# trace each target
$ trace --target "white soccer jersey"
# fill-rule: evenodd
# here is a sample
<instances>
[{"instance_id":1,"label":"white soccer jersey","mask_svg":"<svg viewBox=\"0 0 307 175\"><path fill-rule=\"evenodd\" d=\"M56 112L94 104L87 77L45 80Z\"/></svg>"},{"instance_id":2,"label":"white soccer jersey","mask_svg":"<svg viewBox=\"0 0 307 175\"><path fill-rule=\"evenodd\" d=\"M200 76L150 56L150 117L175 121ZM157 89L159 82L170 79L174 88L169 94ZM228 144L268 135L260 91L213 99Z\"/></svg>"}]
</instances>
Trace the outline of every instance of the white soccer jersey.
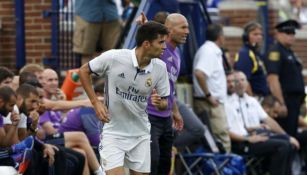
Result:
<instances>
[{"instance_id":1,"label":"white soccer jersey","mask_svg":"<svg viewBox=\"0 0 307 175\"><path fill-rule=\"evenodd\" d=\"M160 96L169 96L170 90L168 76L165 63L159 59L152 59L150 64L140 71L135 53L135 50L122 49L120 50L111 50L103 53L89 62L89 68L93 73L106 77L105 86L106 87L105 102L109 110L110 122L105 124L103 130L103 135L122 136L126 137L135 136L150 135L150 124L146 110L148 98L151 94L153 89L155 88Z\"/></svg>"}]
</instances>

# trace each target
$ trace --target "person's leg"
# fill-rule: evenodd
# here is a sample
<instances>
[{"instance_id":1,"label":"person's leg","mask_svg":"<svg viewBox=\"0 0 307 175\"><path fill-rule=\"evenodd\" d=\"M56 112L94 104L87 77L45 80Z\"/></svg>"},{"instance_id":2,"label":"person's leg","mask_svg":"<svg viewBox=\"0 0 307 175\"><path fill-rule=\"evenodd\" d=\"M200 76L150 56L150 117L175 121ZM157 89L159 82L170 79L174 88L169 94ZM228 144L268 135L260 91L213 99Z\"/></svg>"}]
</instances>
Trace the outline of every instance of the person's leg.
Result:
<instances>
[{"instance_id":1,"label":"person's leg","mask_svg":"<svg viewBox=\"0 0 307 175\"><path fill-rule=\"evenodd\" d=\"M83 167L82 169L78 171L78 173L82 172L82 175L90 175L90 171L87 158L86 159L86 154L84 150L77 148L73 148L73 150L79 153L84 156L83 165L84 169ZM73 158L74 154L73 156L72 153L68 153L71 154L70 157L69 158L73 160L74 156ZM75 167L79 169L81 168L79 167Z\"/></svg>"},{"instance_id":2,"label":"person's leg","mask_svg":"<svg viewBox=\"0 0 307 175\"><path fill-rule=\"evenodd\" d=\"M205 133L204 126L200 120L196 115L192 109L193 108L190 108L185 104L179 101L177 101L177 105L180 113L183 119L184 125L184 130L177 135L174 141L174 145L177 147L181 147L188 146L193 143L200 140L205 139L204 136L204 131Z\"/></svg>"},{"instance_id":3,"label":"person's leg","mask_svg":"<svg viewBox=\"0 0 307 175\"><path fill-rule=\"evenodd\" d=\"M150 149L151 155L151 175L158 175L158 171L160 156L160 148L159 143L160 137L163 132L163 125L160 119L160 118L153 116L149 115L149 119L151 124L151 151Z\"/></svg>"},{"instance_id":4,"label":"person's leg","mask_svg":"<svg viewBox=\"0 0 307 175\"><path fill-rule=\"evenodd\" d=\"M91 57L95 51L97 42L99 38L99 28L100 30L99 24L91 23L88 22L84 20L81 17L77 16L75 18L76 26L73 37L73 53L77 53L82 55L82 64L87 63L91 58Z\"/></svg>"},{"instance_id":5,"label":"person's leg","mask_svg":"<svg viewBox=\"0 0 307 175\"><path fill-rule=\"evenodd\" d=\"M284 140L272 139L270 139L264 142L260 142L252 144L249 144L249 154L253 155L266 157L270 157L270 166L269 170L271 175L285 175L289 173L291 168L290 168L292 163L290 157L292 152L292 148L289 142Z\"/></svg>"},{"instance_id":6,"label":"person's leg","mask_svg":"<svg viewBox=\"0 0 307 175\"><path fill-rule=\"evenodd\" d=\"M130 175L145 175L149 174L151 168L151 164L150 162L151 158L150 151L150 137L149 135L147 136L143 136L131 139L127 142L127 145L129 145L129 149L126 155L125 160L125 165L128 169L129 167ZM163 174L158 174L161 175Z\"/></svg>"},{"instance_id":7,"label":"person's leg","mask_svg":"<svg viewBox=\"0 0 307 175\"><path fill-rule=\"evenodd\" d=\"M215 139L216 137L223 145L223 146L227 152L230 152L231 150L231 143L230 138L228 133L226 115L225 110L223 104L220 104L216 107L211 107L211 114L209 119L213 134L215 135Z\"/></svg>"},{"instance_id":8,"label":"person's leg","mask_svg":"<svg viewBox=\"0 0 307 175\"><path fill-rule=\"evenodd\" d=\"M106 51L115 48L119 38L121 34L122 28L122 27L119 20L113 20L115 21L103 22L101 28L100 44L102 51Z\"/></svg>"},{"instance_id":9,"label":"person's leg","mask_svg":"<svg viewBox=\"0 0 307 175\"><path fill-rule=\"evenodd\" d=\"M290 135L296 137L298 126L298 120L300 109L301 104L302 102L302 98L299 96L290 96L285 95L285 102L288 110L288 114L287 117L280 117L276 119L277 121L286 132Z\"/></svg>"},{"instance_id":10,"label":"person's leg","mask_svg":"<svg viewBox=\"0 0 307 175\"><path fill-rule=\"evenodd\" d=\"M92 171L97 171L100 167L98 160L97 160L94 152L85 134L81 132L66 132L64 133L65 143L65 147L72 148L78 148L83 150L86 154L86 156L88 163L89 166Z\"/></svg>"},{"instance_id":11,"label":"person's leg","mask_svg":"<svg viewBox=\"0 0 307 175\"><path fill-rule=\"evenodd\" d=\"M122 167L117 167L110 170L107 170L106 173L106 175L124 175L124 168Z\"/></svg>"},{"instance_id":12,"label":"person's leg","mask_svg":"<svg viewBox=\"0 0 307 175\"><path fill-rule=\"evenodd\" d=\"M159 142L160 150L160 158L158 171L158 175L168 175L171 167L171 160L172 148L174 136L174 131L172 127L172 118L170 117L162 119L165 120L164 125L164 131L160 138Z\"/></svg>"},{"instance_id":13,"label":"person's leg","mask_svg":"<svg viewBox=\"0 0 307 175\"><path fill-rule=\"evenodd\" d=\"M124 139L114 138L110 136L105 136L104 134L100 147L99 145L100 150L101 162L104 169L105 169L106 175L124 175L124 167L123 169L125 155L127 151L126 148L129 147L126 142L122 141L126 139Z\"/></svg>"}]
</instances>

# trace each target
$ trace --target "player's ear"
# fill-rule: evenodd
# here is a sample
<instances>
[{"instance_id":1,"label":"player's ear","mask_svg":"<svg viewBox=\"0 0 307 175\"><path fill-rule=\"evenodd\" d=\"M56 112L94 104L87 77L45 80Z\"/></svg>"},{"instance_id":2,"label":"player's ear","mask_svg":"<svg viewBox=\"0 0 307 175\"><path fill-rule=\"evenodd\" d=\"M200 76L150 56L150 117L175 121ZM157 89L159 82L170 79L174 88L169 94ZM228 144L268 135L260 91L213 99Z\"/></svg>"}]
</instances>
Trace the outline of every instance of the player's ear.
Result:
<instances>
[{"instance_id":1,"label":"player's ear","mask_svg":"<svg viewBox=\"0 0 307 175\"><path fill-rule=\"evenodd\" d=\"M142 44L143 47L146 48L150 47L150 42L147 40L145 40Z\"/></svg>"}]
</instances>

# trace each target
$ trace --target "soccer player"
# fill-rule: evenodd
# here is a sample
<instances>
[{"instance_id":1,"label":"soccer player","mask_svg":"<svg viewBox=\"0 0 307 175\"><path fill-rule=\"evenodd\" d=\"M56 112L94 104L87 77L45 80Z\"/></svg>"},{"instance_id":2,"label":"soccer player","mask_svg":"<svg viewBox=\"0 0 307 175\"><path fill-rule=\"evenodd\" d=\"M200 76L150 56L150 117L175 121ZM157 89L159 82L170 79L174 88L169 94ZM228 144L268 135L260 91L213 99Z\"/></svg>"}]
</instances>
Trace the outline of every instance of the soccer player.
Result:
<instances>
[{"instance_id":1,"label":"soccer player","mask_svg":"<svg viewBox=\"0 0 307 175\"><path fill-rule=\"evenodd\" d=\"M167 28L163 25L155 22L147 22L138 29L136 36L137 48L130 50L126 49L112 50L103 53L80 68L80 79L85 90L91 101L100 120L106 122L103 129L102 149L100 152L103 164L105 167L107 175L120 175L124 174L123 167L124 166L130 169L130 174L137 175L148 174L150 170L150 125L146 111L147 101L150 95L152 104L159 110L165 110L167 107L167 100L165 97L169 96L170 90L168 76L165 63L161 60L156 58L160 57L166 47L165 42L168 32ZM105 105L95 96L95 92L91 86L91 73L106 77L106 82Z\"/></svg>"}]
</instances>

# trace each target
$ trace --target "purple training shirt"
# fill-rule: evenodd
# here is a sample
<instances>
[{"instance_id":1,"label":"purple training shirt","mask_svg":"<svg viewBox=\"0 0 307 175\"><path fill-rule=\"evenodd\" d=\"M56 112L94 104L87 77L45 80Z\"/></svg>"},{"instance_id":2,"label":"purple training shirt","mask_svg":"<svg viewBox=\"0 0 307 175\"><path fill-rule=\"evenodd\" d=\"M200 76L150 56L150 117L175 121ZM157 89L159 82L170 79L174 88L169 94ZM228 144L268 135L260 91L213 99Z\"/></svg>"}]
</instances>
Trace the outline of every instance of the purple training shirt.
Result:
<instances>
[{"instance_id":1,"label":"purple training shirt","mask_svg":"<svg viewBox=\"0 0 307 175\"><path fill-rule=\"evenodd\" d=\"M4 116L0 115L0 128L3 128L3 117Z\"/></svg>"},{"instance_id":2,"label":"purple training shirt","mask_svg":"<svg viewBox=\"0 0 307 175\"><path fill-rule=\"evenodd\" d=\"M161 59L165 62L167 67L167 71L169 75L170 91L170 96L168 96L168 107L166 110L162 111L158 111L151 103L151 99L150 97L148 101L147 112L152 115L162 117L170 117L172 112L173 104L175 97L175 84L179 75L180 69L180 64L181 60L180 59L179 50L177 47L175 48L172 47L169 42L166 42L166 49L161 57Z\"/></svg>"},{"instance_id":3,"label":"purple training shirt","mask_svg":"<svg viewBox=\"0 0 307 175\"><path fill-rule=\"evenodd\" d=\"M96 116L95 110L92 108L88 107L84 107L82 108L78 108L70 110L67 114L66 120L60 126L58 131L61 133L68 131L77 131L84 132L89 140L90 144L93 146L98 146L100 142L100 134L102 130L102 124Z\"/></svg>"}]
</instances>

